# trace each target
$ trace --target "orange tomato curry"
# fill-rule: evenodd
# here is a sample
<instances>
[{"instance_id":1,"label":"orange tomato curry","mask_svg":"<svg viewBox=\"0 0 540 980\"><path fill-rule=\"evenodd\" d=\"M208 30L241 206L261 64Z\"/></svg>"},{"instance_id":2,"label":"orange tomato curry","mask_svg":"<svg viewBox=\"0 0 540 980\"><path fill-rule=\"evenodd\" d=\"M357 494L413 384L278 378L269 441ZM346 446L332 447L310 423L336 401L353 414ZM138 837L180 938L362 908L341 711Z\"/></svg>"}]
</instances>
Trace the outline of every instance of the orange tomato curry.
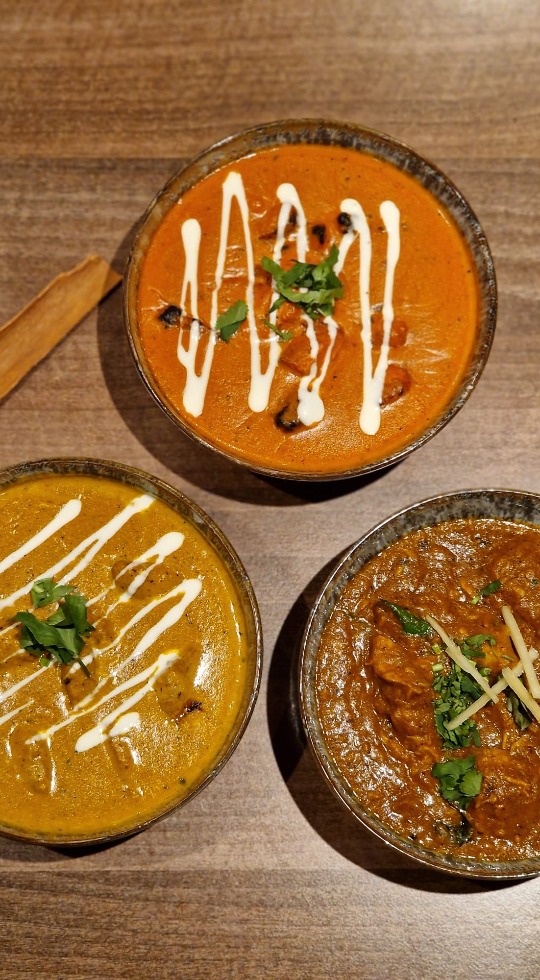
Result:
<instances>
[{"instance_id":1,"label":"orange tomato curry","mask_svg":"<svg viewBox=\"0 0 540 980\"><path fill-rule=\"evenodd\" d=\"M298 144L262 150L215 171L190 189L164 216L151 241L141 267L138 291L138 328L146 365L155 386L189 427L211 445L255 465L290 473L336 473L371 463L404 448L440 417L465 375L476 336L478 309L477 278L469 251L451 216L418 182L389 163L349 148ZM339 248L343 297L336 299L332 315L335 327L319 315L310 325L299 306L288 301L280 307L275 323L281 338L266 323L274 297L272 275L261 267L263 257L273 258L286 271L299 259L316 265L328 257L333 245ZM248 303L248 318L228 341L211 336L218 316L240 300ZM371 398L380 417L367 432L360 422L360 410ZM367 331L364 337L360 292L360 263L365 262ZM388 361L380 392L368 390L383 355ZM396 227L391 230L380 206L386 201L395 205ZM386 274L391 310L385 342L383 307ZM391 237L399 252L392 276L388 251ZM230 194L230 214L227 220L225 198ZM238 198L245 194L244 213Z\"/></svg>"},{"instance_id":2,"label":"orange tomato curry","mask_svg":"<svg viewBox=\"0 0 540 980\"><path fill-rule=\"evenodd\" d=\"M447 684L453 665L438 634L433 631L425 635L407 635L396 615L383 601L405 608L421 619L431 615L459 645L469 638L469 655L492 686L504 667L515 668L519 662L501 611L505 604L512 610L527 646L537 647L540 622L540 582L538 576L540 528L492 519L468 519L449 522L411 533L368 562L344 589L324 630L317 663L318 710L326 744L343 778L363 805L396 834L430 850L488 861L531 858L540 855L540 728L506 687L496 704L489 702L469 720L477 730L461 729L461 744L445 745L434 723L438 708L440 722L449 718L446 706L455 697L463 676L458 670L458 684ZM482 778L481 787L461 812L441 795L439 780L431 772L435 764L472 756ZM475 702L476 694L458 693L461 708Z\"/></svg>"}]
</instances>

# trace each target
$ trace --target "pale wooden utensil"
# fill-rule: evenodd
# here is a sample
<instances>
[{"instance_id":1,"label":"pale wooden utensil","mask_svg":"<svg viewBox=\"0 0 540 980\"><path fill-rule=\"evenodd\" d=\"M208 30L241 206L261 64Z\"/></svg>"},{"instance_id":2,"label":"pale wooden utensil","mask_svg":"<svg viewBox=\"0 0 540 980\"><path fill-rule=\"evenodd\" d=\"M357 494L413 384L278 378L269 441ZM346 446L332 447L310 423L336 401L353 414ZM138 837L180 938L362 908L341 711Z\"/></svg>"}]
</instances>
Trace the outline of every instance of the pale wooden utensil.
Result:
<instances>
[{"instance_id":1,"label":"pale wooden utensil","mask_svg":"<svg viewBox=\"0 0 540 980\"><path fill-rule=\"evenodd\" d=\"M71 269L59 275L40 292L28 305L0 328L0 399L10 392L29 371L52 350L55 345L95 307L122 279L100 255L91 255Z\"/></svg>"}]
</instances>

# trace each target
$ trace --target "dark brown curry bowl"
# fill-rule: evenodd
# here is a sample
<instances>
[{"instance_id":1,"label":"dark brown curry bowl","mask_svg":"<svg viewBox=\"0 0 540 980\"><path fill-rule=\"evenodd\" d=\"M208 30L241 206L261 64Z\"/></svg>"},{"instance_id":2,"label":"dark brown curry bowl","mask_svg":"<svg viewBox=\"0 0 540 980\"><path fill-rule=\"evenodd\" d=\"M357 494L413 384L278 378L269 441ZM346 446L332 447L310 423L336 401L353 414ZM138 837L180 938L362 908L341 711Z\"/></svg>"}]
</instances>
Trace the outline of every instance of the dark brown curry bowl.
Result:
<instances>
[{"instance_id":1,"label":"dark brown curry bowl","mask_svg":"<svg viewBox=\"0 0 540 980\"><path fill-rule=\"evenodd\" d=\"M493 341L497 304L495 275L489 247L476 216L449 178L413 150L393 138L355 124L310 119L266 123L216 143L173 176L153 200L139 224L128 261L124 285L124 314L130 346L141 378L161 408L184 433L223 456L266 476L303 480L333 480L365 474L397 462L435 435L460 409L479 380ZM344 300L336 299L337 339L330 341L330 330L316 313L316 347L310 346L310 371L322 372L323 353L330 358L320 389L322 417L300 400L305 397L307 328L296 307L285 304L279 341L267 325L273 279L261 262L271 254L277 231L277 197L272 196L262 218L254 205L247 218L255 259L253 317L257 324L253 333L248 318L227 343L211 334L210 285L217 243L205 230L204 221L218 224L223 199L221 184L198 215L205 215L197 261L208 262L208 284L198 292L202 311L194 321L188 287L182 300L182 269L188 245L181 243L185 217L195 209L183 211L185 199L197 202L212 180L223 181L222 174L248 165L256 169L259 152L273 153L269 180L279 183L289 163L279 164L280 154L333 152L330 179L320 178L320 159L315 167L297 165L299 187L304 198L309 245L306 254L315 265L329 256L331 243L340 247L346 234L354 236ZM371 177L347 183L346 169L352 160L370 168L387 169L392 181L402 181L413 202L407 205L402 193L399 257L397 261L394 317L389 335L382 332L383 279L389 262L390 229L370 213L392 189L383 184L378 192ZM350 207L350 194L366 207L373 247L371 313L365 340L360 337L361 318L356 293L356 226L348 213L338 211L342 203ZM372 375L388 337L390 363L380 398L372 391L375 413L383 404L380 446L360 421L367 374L362 381L362 350L371 329ZM440 383L440 403L425 393L436 373L425 352L434 347L435 361L446 362L438 341L461 329L456 296L461 289L471 310L467 342L453 341L457 367L451 382ZM210 335L215 341L201 416L184 387L188 369L179 345L190 345L194 322L199 322L195 374L200 374ZM258 350L259 368L278 343L279 357L265 409L248 410L248 388L254 385L253 350ZM450 229L461 256L446 290L431 266L444 251L435 241L441 228ZM222 313L248 293L238 269L227 278L227 264L215 311ZM414 281L406 263L422 269L423 282L436 292L426 301L424 285L416 287L424 305L407 292L406 282ZM437 230L421 230L415 195L428 207ZM310 197L333 184L336 202L310 205ZM435 326L438 304L446 296L449 305L443 322ZM299 212L293 207L288 227L294 241ZM403 436L409 412L416 413L410 433ZM337 176L341 156L345 160L343 182ZM253 170L253 199L261 191ZM421 323L430 323L429 332L420 338ZM432 248L427 266L423 266L426 249ZM311 398L314 381L306 386ZM369 194L380 195L370 203Z\"/></svg>"},{"instance_id":2,"label":"dark brown curry bowl","mask_svg":"<svg viewBox=\"0 0 540 980\"><path fill-rule=\"evenodd\" d=\"M64 847L103 844L137 833L187 803L210 783L237 748L257 699L262 665L262 633L257 603L249 578L235 550L217 526L193 501L156 477L120 463L88 459L48 459L14 466L0 474L0 503L5 533L0 558L0 596L1 620L2 670L0 677L0 734L3 760L0 796L0 834L31 843ZM88 600L88 622L96 625L81 653L89 678L75 661L66 666L22 648L24 635L12 618L15 612L32 610L43 619L56 605L36 609L30 585L43 577L70 584ZM15 536L16 562L6 563ZM7 527L13 528L8 546Z\"/></svg>"},{"instance_id":3,"label":"dark brown curry bowl","mask_svg":"<svg viewBox=\"0 0 540 980\"><path fill-rule=\"evenodd\" d=\"M414 675L429 693L435 673L431 662L443 649L430 646L438 637L434 632L428 642L426 637L406 637L394 611L380 608L379 588L386 598L420 617L424 616L421 596L426 596L422 580L415 586L404 583L400 594L398 579L407 561L438 565L443 547L436 544L437 556L409 559L414 546L410 542L394 563L387 579L381 564L372 572L365 572L364 584L352 585L352 580L364 571L367 563L411 533L417 535L416 540L428 539L430 535L444 535L445 522L471 518L495 518L499 531L475 533L481 549L491 547L486 540L490 533L510 533L515 522L529 526L513 531L534 536L540 525L540 496L518 491L489 489L461 491L429 499L406 508L373 528L351 547L328 579L312 609L303 639L299 672L299 696L303 721L311 749L326 781L352 816L384 842L403 854L435 870L468 877L491 879L513 879L530 877L540 873L540 846L534 838L536 823L533 797L526 797L506 799L507 812L519 823L526 802L533 821L527 831L516 830L516 824L484 824L473 826L466 820L467 808L459 815L456 809L443 801L431 772L434 756L421 756L429 745L437 745L437 761L464 756L465 749L444 750L436 731L430 706L424 713L424 728L418 720L411 731L418 736L413 753L402 754L409 772L413 772L419 795L412 803L406 804L404 788L408 779L395 761L396 751L407 738L396 726L398 716L392 714L395 708L400 711L416 697L413 688L392 688L394 695L386 695L392 683L402 682L403 675L389 675L375 672L376 643L388 643L388 633L394 635L407 671L415 663ZM461 595L460 606L450 606L471 628L453 637L490 632L489 624L501 618L501 603L505 603L505 583L522 591L514 591L516 616L532 630L530 605L538 577L524 584L525 566L519 566L525 545L517 545L516 568L521 576L516 584L508 571L502 582L492 581L492 594L488 589L481 601L464 597L459 571L434 573L444 575L442 590L452 590L452 604ZM501 799L488 764L483 777L489 807L492 800L496 821L505 811L505 796ZM480 748L468 750L480 754L479 771L493 743L495 727L492 717L483 731ZM512 728L510 751L522 735L503 697L500 701L505 730ZM473 836L465 843L454 835L450 847L448 833L449 826L465 828ZM497 644L503 652L502 664L511 658L504 656L504 643L511 644L503 623L497 635ZM431 837L423 838L430 846L422 846L417 842L424 819L429 820ZM509 769L507 786L534 784L534 772L516 783ZM367 793L382 785L387 787L384 805ZM406 821L390 824L389 813L406 814ZM497 560L505 563L513 549L501 548ZM471 627L472 618L479 615L485 627L480 631ZM523 594L523 588L530 590L520 607L518 597ZM392 599L392 595L405 595L410 587L410 598ZM505 765L522 765L521 761L513 763L505 753ZM529 735L534 739L536 722L532 720ZM441 695L427 693L425 703ZM390 677L390 685L381 684L380 677ZM444 667L436 666L436 670L448 670L443 652ZM376 589L376 598L363 599ZM441 808L445 809L444 822L439 819ZM480 857L474 855L476 837ZM380 724L372 723L372 718L385 719ZM438 541L450 542L450 537L438 537ZM410 834L400 832L404 826L411 829ZM376 701L382 694L383 700L393 696L394 700ZM529 748L533 760L537 758L533 748ZM390 590L387 597L381 583ZM469 800L469 816L474 812ZM380 776L386 764L386 776ZM454 537L454 554L458 546ZM464 575L472 574L470 567ZM505 734L502 745L507 746ZM495 678L499 666L489 682Z\"/></svg>"}]
</instances>

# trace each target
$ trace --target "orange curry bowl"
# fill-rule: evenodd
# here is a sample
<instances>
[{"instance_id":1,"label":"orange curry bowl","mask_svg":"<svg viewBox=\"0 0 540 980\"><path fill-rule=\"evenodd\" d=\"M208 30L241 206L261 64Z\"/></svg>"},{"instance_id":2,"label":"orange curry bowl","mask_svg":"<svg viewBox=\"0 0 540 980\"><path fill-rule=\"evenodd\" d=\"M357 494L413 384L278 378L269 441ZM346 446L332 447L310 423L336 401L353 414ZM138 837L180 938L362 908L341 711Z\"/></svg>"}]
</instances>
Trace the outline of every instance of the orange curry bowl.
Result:
<instances>
[{"instance_id":1,"label":"orange curry bowl","mask_svg":"<svg viewBox=\"0 0 540 980\"><path fill-rule=\"evenodd\" d=\"M320 593L305 631L300 664L300 702L305 732L322 773L345 807L361 824L398 851L438 871L477 878L496 879L529 877L540 873L540 667L540 580L537 573L540 548L540 496L517 491L469 490L432 498L407 508L374 528L348 550Z\"/></svg>"},{"instance_id":2,"label":"orange curry bowl","mask_svg":"<svg viewBox=\"0 0 540 980\"><path fill-rule=\"evenodd\" d=\"M445 175L401 142L357 125L312 120L267 123L215 144L173 176L149 207L138 228L127 268L124 299L127 332L139 372L155 399L179 427L202 444L262 474L286 478L327 480L359 475L394 463L428 440L455 415L474 387L490 351L496 319L496 282L488 243L471 208Z\"/></svg>"}]
</instances>

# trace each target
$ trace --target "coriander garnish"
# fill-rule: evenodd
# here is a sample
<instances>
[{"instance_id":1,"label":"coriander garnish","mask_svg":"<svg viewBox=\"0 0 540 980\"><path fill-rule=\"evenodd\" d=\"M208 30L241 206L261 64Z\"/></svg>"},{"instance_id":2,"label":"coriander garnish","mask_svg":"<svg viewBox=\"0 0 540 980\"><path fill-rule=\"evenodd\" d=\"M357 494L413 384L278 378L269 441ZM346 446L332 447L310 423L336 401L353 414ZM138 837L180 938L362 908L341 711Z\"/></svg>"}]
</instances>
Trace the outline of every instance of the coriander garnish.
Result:
<instances>
[{"instance_id":1,"label":"coriander garnish","mask_svg":"<svg viewBox=\"0 0 540 980\"><path fill-rule=\"evenodd\" d=\"M239 300L217 318L215 329L222 340L228 342L234 334L246 320L248 312L248 306L244 300Z\"/></svg>"},{"instance_id":2,"label":"coriander garnish","mask_svg":"<svg viewBox=\"0 0 540 980\"><path fill-rule=\"evenodd\" d=\"M445 762L435 764L431 771L433 776L438 779L440 792L445 799L461 811L467 810L475 796L479 794L482 784L482 774L476 770L475 756L471 755L464 758L449 760Z\"/></svg>"},{"instance_id":3,"label":"coriander garnish","mask_svg":"<svg viewBox=\"0 0 540 980\"><path fill-rule=\"evenodd\" d=\"M438 696L433 702L434 719L436 728L444 747L449 748L467 747L472 744L480 746L480 737L476 723L470 719L465 721L455 729L449 731L445 724L455 718L483 693L481 689L474 680L457 665L453 663L449 672L444 674L440 663L433 666L434 676L432 687Z\"/></svg>"},{"instance_id":4,"label":"coriander garnish","mask_svg":"<svg viewBox=\"0 0 540 980\"><path fill-rule=\"evenodd\" d=\"M287 301L297 305L312 319L332 315L335 299L343 297L343 286L334 269L339 257L338 247L333 245L328 256L319 263L315 264L297 261L290 269L286 270L265 255L261 261L262 268L272 275L278 297L270 309L270 313L278 309Z\"/></svg>"},{"instance_id":5,"label":"coriander garnish","mask_svg":"<svg viewBox=\"0 0 540 980\"><path fill-rule=\"evenodd\" d=\"M18 612L13 619L21 623L20 645L31 654L38 658L40 666L48 666L53 659L62 665L67 665L77 662L87 676L91 676L80 656L86 638L94 628L88 621L86 599L71 586L65 586L55 583L53 579L42 579L35 583L31 591L31 599L37 609L54 602L58 602L57 609L43 621L30 612Z\"/></svg>"},{"instance_id":6,"label":"coriander garnish","mask_svg":"<svg viewBox=\"0 0 540 980\"><path fill-rule=\"evenodd\" d=\"M263 321L268 328L271 329L283 342L290 341L293 337L293 333L290 331L282 331L266 317L262 317Z\"/></svg>"}]
</instances>

